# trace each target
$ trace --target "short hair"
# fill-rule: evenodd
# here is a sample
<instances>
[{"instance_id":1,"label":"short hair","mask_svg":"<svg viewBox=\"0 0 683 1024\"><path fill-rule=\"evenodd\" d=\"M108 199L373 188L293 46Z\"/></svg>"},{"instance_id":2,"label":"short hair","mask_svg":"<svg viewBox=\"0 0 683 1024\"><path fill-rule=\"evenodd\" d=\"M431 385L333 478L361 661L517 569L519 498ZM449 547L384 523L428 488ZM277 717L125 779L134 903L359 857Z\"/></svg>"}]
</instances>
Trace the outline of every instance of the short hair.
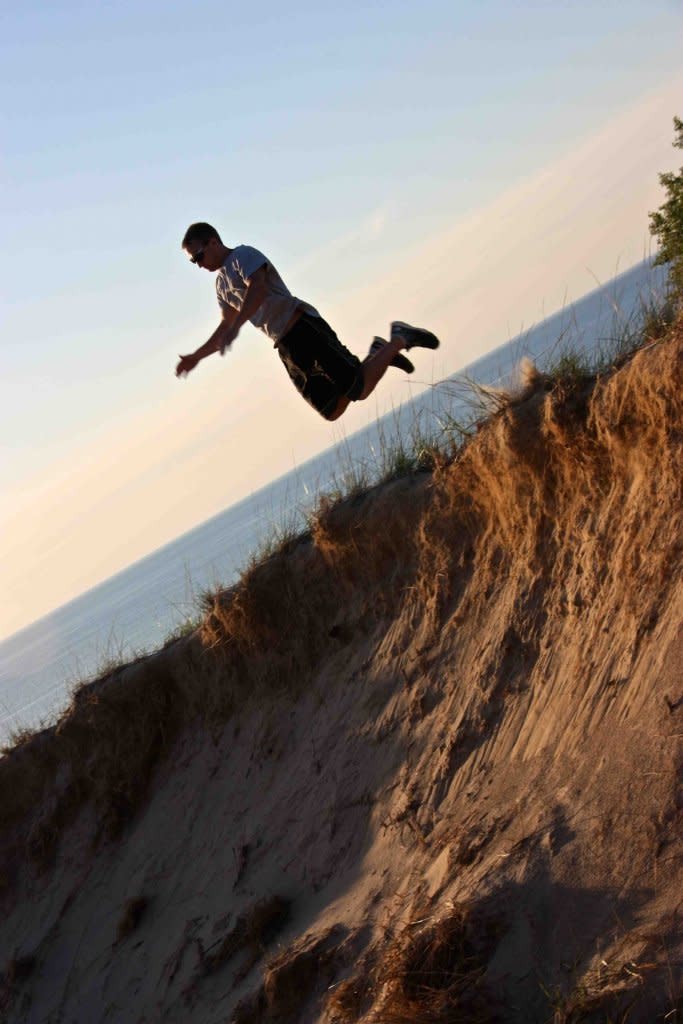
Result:
<instances>
[{"instance_id":1,"label":"short hair","mask_svg":"<svg viewBox=\"0 0 683 1024\"><path fill-rule=\"evenodd\" d=\"M204 222L199 222L190 225L185 234L182 241L182 248L186 249L191 245L196 243L201 244L205 244L214 239L222 244L221 238L215 228L209 224Z\"/></svg>"}]
</instances>

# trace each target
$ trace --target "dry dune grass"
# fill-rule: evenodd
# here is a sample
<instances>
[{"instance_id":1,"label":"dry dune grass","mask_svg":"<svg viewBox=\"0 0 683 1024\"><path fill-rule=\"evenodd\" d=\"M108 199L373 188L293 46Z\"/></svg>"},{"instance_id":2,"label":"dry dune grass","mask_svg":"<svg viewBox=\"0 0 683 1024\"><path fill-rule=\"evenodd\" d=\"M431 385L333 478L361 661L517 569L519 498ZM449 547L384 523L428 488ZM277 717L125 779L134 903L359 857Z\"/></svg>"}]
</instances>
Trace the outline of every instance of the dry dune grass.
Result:
<instances>
[{"instance_id":1,"label":"dry dune grass","mask_svg":"<svg viewBox=\"0 0 683 1024\"><path fill-rule=\"evenodd\" d=\"M421 572L419 600L431 606L456 586L458 562L477 549L476 557L488 558L495 572L515 558L524 562L531 573L547 571L567 540L567 528L579 528L596 517L598 501L606 503L609 514L605 527L616 534L623 531L629 493L640 480L653 479L675 509L680 508L681 487L679 430L682 374L681 331L678 327L676 343L656 353L639 352L618 372L596 383L595 377L546 390L546 380L532 375L521 402L504 403L476 442L466 446L455 460L435 473L432 501L420 527ZM642 373L643 359L657 356L657 372Z\"/></svg>"},{"instance_id":2,"label":"dry dune grass","mask_svg":"<svg viewBox=\"0 0 683 1024\"><path fill-rule=\"evenodd\" d=\"M28 854L38 863L47 867L53 859L62 830L72 821L86 801L92 801L98 812L100 838L110 838L119 834L142 804L154 770L185 720L183 704L173 674L162 656L121 670L104 679L80 688L74 695L72 705L54 728L26 738L0 762L0 822L6 835L11 824L29 815L24 840Z\"/></svg>"},{"instance_id":3,"label":"dry dune grass","mask_svg":"<svg viewBox=\"0 0 683 1024\"><path fill-rule=\"evenodd\" d=\"M424 477L403 479L336 504L323 501L311 521L311 536L290 547L288 551L251 568L232 590L215 595L201 630L202 642L227 659L239 685L239 676L269 687L293 689L329 651L329 641L357 626L365 609L390 608L414 565L415 527L424 503ZM361 594L362 602L351 624L344 611ZM377 533L378 520L383 525Z\"/></svg>"},{"instance_id":4,"label":"dry dune grass","mask_svg":"<svg viewBox=\"0 0 683 1024\"><path fill-rule=\"evenodd\" d=\"M264 1024L269 1021L296 1020L302 1003L311 997L311 993L324 991L334 975L334 969L339 959L340 929L333 927L316 936L305 936L291 948L278 953L267 962L263 974L263 981L256 991L237 1005L232 1017L232 1024Z\"/></svg>"},{"instance_id":5,"label":"dry dune grass","mask_svg":"<svg viewBox=\"0 0 683 1024\"><path fill-rule=\"evenodd\" d=\"M329 995L324 1010L328 1024L353 1024L375 1003L368 1020L384 1024L497 1024L505 1019L494 993L489 990L484 979L488 957L495 942L496 928L494 922L476 918L471 909L463 906L453 906L445 916L437 920L420 919L405 928L400 935L387 943L382 951L375 954L372 966L366 963L364 971L342 982Z\"/></svg>"},{"instance_id":6,"label":"dry dune grass","mask_svg":"<svg viewBox=\"0 0 683 1024\"><path fill-rule=\"evenodd\" d=\"M502 1019L530 1024L656 1020L681 1011L680 856L681 684L673 669L680 618L683 324L603 377L545 378L529 371L523 391L499 400L487 423L451 459L342 501L321 503L308 533L248 570L236 586L211 596L199 631L81 688L55 727L23 738L0 760L0 897L8 922L59 885L59 912L49 926L11 925L2 998L17 1022L31 1021L31 999L49 1001L56 974L20 967L43 962L69 937L59 929L88 891L83 878L120 857L142 857L144 834L155 866L149 878L134 874L136 899L120 886L109 914L118 952L100 955L115 980L118 960L174 929L183 935L156 957L170 964L146 1006L147 1019L192 1022L295 1020L374 1024L488 1024ZM181 929L171 909L190 902L218 861L217 886L233 924L200 939L202 915L188 910ZM309 901L262 900L293 877ZM194 824L205 794L215 794L202 827ZM165 828L172 793L180 838ZM94 887L89 921L106 898ZM175 887L163 900L156 891L169 876ZM408 915L402 878L415 887ZM170 994L162 1014L155 1002L165 984ZM175 898L191 874L193 894ZM202 868L200 854L204 840L212 856ZM652 938L666 918L666 942Z\"/></svg>"}]
</instances>

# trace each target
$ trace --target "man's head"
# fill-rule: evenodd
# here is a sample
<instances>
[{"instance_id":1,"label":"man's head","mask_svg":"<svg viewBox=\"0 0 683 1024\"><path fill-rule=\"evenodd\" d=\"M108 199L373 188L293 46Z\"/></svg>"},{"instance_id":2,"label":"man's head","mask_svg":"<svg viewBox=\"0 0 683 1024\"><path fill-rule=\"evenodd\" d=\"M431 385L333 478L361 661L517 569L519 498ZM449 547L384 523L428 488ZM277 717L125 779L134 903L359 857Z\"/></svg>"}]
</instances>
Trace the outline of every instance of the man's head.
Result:
<instances>
[{"instance_id":1,"label":"man's head","mask_svg":"<svg viewBox=\"0 0 683 1024\"><path fill-rule=\"evenodd\" d=\"M216 229L207 223L201 222L191 225L187 230L182 242L182 247L188 254L192 262L209 271L216 271L223 265L227 252Z\"/></svg>"}]
</instances>

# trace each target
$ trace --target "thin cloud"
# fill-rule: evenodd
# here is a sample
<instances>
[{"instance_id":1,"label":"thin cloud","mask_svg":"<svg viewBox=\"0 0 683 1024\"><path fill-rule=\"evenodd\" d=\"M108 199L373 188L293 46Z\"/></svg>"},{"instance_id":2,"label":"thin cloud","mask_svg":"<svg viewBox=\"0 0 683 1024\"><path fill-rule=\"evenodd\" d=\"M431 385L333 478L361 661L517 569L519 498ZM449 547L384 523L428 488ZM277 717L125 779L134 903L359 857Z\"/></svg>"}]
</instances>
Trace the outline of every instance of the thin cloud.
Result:
<instances>
[{"instance_id":1,"label":"thin cloud","mask_svg":"<svg viewBox=\"0 0 683 1024\"><path fill-rule=\"evenodd\" d=\"M370 212L361 222L337 237L328 241L309 252L305 259L294 263L287 272L297 276L302 276L311 269L325 263L333 264L355 250L358 246L378 242L385 232L388 225L396 216L396 204L389 199Z\"/></svg>"}]
</instances>

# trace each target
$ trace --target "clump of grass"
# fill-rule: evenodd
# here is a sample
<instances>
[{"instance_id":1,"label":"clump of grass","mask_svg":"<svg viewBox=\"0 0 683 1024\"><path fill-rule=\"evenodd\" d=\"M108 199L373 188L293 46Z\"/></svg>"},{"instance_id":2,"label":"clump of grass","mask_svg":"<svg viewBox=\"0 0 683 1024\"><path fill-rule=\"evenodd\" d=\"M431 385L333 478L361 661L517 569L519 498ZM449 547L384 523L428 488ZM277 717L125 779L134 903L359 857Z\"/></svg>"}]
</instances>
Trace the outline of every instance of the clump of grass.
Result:
<instances>
[{"instance_id":1,"label":"clump of grass","mask_svg":"<svg viewBox=\"0 0 683 1024\"><path fill-rule=\"evenodd\" d=\"M306 538L306 531L301 522L297 521L286 528L273 527L269 532L262 537L258 545L251 552L241 574L247 573L269 559L288 554L295 546Z\"/></svg>"},{"instance_id":2,"label":"clump of grass","mask_svg":"<svg viewBox=\"0 0 683 1024\"><path fill-rule=\"evenodd\" d=\"M331 1024L355 1024L370 1005L372 994L372 980L368 973L363 973L339 982L331 991L325 1004L326 1020Z\"/></svg>"},{"instance_id":3,"label":"clump of grass","mask_svg":"<svg viewBox=\"0 0 683 1024\"><path fill-rule=\"evenodd\" d=\"M553 1012L553 1024L585 1024L598 1021L602 1024L625 1024L632 1020L654 1020L675 1023L683 1018L683 987L680 963L673 963L660 934L651 936L635 961L616 958L610 965L603 959L597 971L591 971L567 993L556 987L540 986ZM671 922L675 931L676 920L674 915Z\"/></svg>"},{"instance_id":4,"label":"clump of grass","mask_svg":"<svg viewBox=\"0 0 683 1024\"><path fill-rule=\"evenodd\" d=\"M568 348L559 355L545 370L546 375L553 387L558 386L571 387L591 379L594 375L590 362L585 352L577 349L573 350Z\"/></svg>"},{"instance_id":5,"label":"clump of grass","mask_svg":"<svg viewBox=\"0 0 683 1024\"><path fill-rule=\"evenodd\" d=\"M481 926L465 907L457 907L451 915L433 923L392 950L384 962L383 973L387 981L389 996L381 1010L383 1020L388 1024L413 1024L420 1019L425 1022L449 1020L450 1024L489 1024L497 1019L490 994L482 982L487 963L486 946L477 930Z\"/></svg>"},{"instance_id":6,"label":"clump of grass","mask_svg":"<svg viewBox=\"0 0 683 1024\"><path fill-rule=\"evenodd\" d=\"M676 319L677 313L676 301L670 287L660 290L652 289L649 294L641 297L638 306L628 317L624 317L619 308L615 305L612 328L606 337L599 339L590 353L582 348L583 359L588 373L595 376L602 375L622 365L641 348L666 336Z\"/></svg>"},{"instance_id":7,"label":"clump of grass","mask_svg":"<svg viewBox=\"0 0 683 1024\"><path fill-rule=\"evenodd\" d=\"M517 380L504 387L483 384L466 375L449 379L438 385L451 402L451 409L441 413L442 434L438 444L442 463L453 461L462 451L472 437L478 433L491 418L513 406L520 404L540 389L548 389L550 385L549 376L539 370L531 360L525 357L520 360L517 369Z\"/></svg>"},{"instance_id":8,"label":"clump of grass","mask_svg":"<svg viewBox=\"0 0 683 1024\"><path fill-rule=\"evenodd\" d=\"M301 1019L303 1007L314 995L327 987L333 975L334 968L340 961L340 949L339 940L344 929L336 925L319 935L307 935L292 946L283 950L268 961L265 967L262 984L236 1007L232 1019L232 1024L260 1024L267 1021L295 1021Z\"/></svg>"},{"instance_id":9,"label":"clump of grass","mask_svg":"<svg viewBox=\"0 0 683 1024\"><path fill-rule=\"evenodd\" d=\"M432 920L418 930L420 919L392 942L383 954L377 955L372 969L342 982L331 992L326 1005L327 1019L336 1024L351 1024L358 1019L358 1013L367 1011L369 1001L381 992L380 1001L373 1009L371 1018L386 1024L493 1024L502 1020L495 998L484 982L484 973L498 938L498 930L495 924L461 905L453 907L451 913L437 920Z\"/></svg>"},{"instance_id":10,"label":"clump of grass","mask_svg":"<svg viewBox=\"0 0 683 1024\"><path fill-rule=\"evenodd\" d=\"M665 336L676 321L677 313L677 304L675 295L668 286L664 291L651 293L648 297L642 298L636 320L635 333L636 347L650 341L658 340ZM627 354L629 350L628 344L631 340L627 336Z\"/></svg>"},{"instance_id":11,"label":"clump of grass","mask_svg":"<svg viewBox=\"0 0 683 1024\"><path fill-rule=\"evenodd\" d=\"M126 642L118 636L112 626L105 643L95 651L96 660L94 667L87 672L82 669L77 660L73 671L67 681L72 702L77 704L80 694L94 685L117 675L132 666L143 661L154 653L152 649L127 647ZM56 725L62 715L58 715L49 725Z\"/></svg>"},{"instance_id":12,"label":"clump of grass","mask_svg":"<svg viewBox=\"0 0 683 1024\"><path fill-rule=\"evenodd\" d=\"M372 447L372 453L375 459L373 482L379 484L420 472L429 471L433 466L439 450L439 437L440 431L438 421L434 419L425 423L425 412L417 414L407 427L403 425L399 414L395 412L392 420L389 426L385 426L385 419L378 422L378 442L376 448Z\"/></svg>"},{"instance_id":13,"label":"clump of grass","mask_svg":"<svg viewBox=\"0 0 683 1024\"><path fill-rule=\"evenodd\" d=\"M13 754L17 754L21 751L28 748L39 734L47 727L47 723L36 728L24 726L12 727L9 731L7 740L0 748L0 754L3 757Z\"/></svg>"},{"instance_id":14,"label":"clump of grass","mask_svg":"<svg viewBox=\"0 0 683 1024\"><path fill-rule=\"evenodd\" d=\"M162 646L164 647L190 636L200 628L202 620L201 614L198 612L195 614L187 615L182 621L177 624L165 638Z\"/></svg>"},{"instance_id":15,"label":"clump of grass","mask_svg":"<svg viewBox=\"0 0 683 1024\"><path fill-rule=\"evenodd\" d=\"M353 452L348 442L339 447L337 453L337 466L325 488L321 490L315 502L311 503L308 516L314 515L316 508L323 504L328 508L342 502L351 501L383 483L422 472L429 472L442 457L445 446L445 434L441 424L435 416L429 423L424 411L415 415L409 424L403 423L400 409L394 411L393 416L380 418L376 425L376 437L363 454Z\"/></svg>"},{"instance_id":16,"label":"clump of grass","mask_svg":"<svg viewBox=\"0 0 683 1024\"><path fill-rule=\"evenodd\" d=\"M347 444L343 444L337 450L337 465L324 492L327 499L334 503L353 499L361 494L365 493L371 485L371 475L366 461L353 456Z\"/></svg>"},{"instance_id":17,"label":"clump of grass","mask_svg":"<svg viewBox=\"0 0 683 1024\"><path fill-rule=\"evenodd\" d=\"M641 297L638 307L627 317L623 317L619 308L615 307L612 327L608 336L599 339L590 351L584 346L571 346L545 370L553 383L577 382L604 375L621 366L641 348L665 337L676 320L676 305L671 290L667 288L662 291L652 291L646 296Z\"/></svg>"}]
</instances>

